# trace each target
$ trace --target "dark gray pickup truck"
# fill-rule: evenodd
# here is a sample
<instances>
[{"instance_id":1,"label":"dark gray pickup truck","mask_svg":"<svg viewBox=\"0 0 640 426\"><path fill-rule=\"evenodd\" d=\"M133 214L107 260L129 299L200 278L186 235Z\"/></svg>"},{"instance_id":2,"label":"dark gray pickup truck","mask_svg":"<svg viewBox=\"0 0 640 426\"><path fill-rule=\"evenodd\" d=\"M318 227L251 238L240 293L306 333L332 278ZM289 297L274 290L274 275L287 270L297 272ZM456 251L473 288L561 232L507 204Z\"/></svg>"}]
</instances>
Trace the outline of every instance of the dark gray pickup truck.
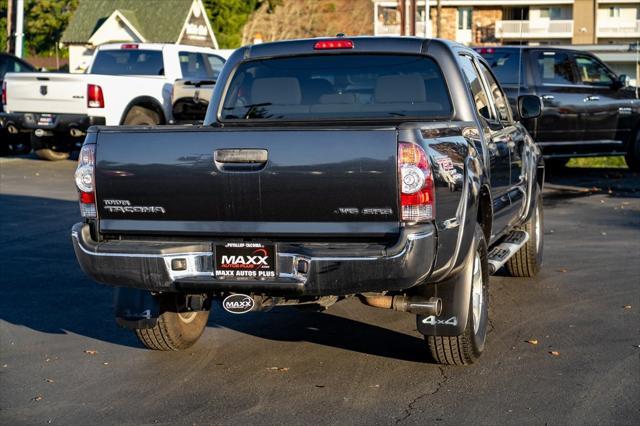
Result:
<instances>
[{"instance_id":1,"label":"dark gray pickup truck","mask_svg":"<svg viewBox=\"0 0 640 426\"><path fill-rule=\"evenodd\" d=\"M348 297L357 297L367 305L416 314L418 326L435 361L447 364L469 364L483 352L487 332L489 276L505 265L511 276L530 277L536 274L542 261L543 234L541 193L544 177L542 155L518 119L538 117L542 104L536 95L519 98L516 118L485 60L471 49L448 41L411 38L337 38L268 43L239 49L229 59L218 78L203 127L93 127L87 134L75 176L83 221L72 228L73 247L82 269L96 281L116 287L116 319L120 325L133 329L145 347L161 350L179 350L193 345L205 329L213 300L219 300L226 311L238 314L288 305L322 309Z\"/></svg>"}]
</instances>

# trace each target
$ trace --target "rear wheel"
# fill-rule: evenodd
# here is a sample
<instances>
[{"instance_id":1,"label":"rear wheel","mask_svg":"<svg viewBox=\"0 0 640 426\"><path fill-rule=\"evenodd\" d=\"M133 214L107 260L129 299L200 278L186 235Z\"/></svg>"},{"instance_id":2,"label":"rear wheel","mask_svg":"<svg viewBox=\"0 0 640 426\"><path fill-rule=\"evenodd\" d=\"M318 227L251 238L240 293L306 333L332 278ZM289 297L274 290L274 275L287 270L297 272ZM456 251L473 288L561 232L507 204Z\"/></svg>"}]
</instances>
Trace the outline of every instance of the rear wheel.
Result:
<instances>
[{"instance_id":1,"label":"rear wheel","mask_svg":"<svg viewBox=\"0 0 640 426\"><path fill-rule=\"evenodd\" d=\"M484 349L488 327L489 277L486 241L480 225L476 225L474 244L476 248L473 259L473 265L471 293L467 323L462 335L456 336L425 336L429 348L433 359L440 364L457 365L466 365L471 364L479 358Z\"/></svg>"},{"instance_id":2,"label":"rear wheel","mask_svg":"<svg viewBox=\"0 0 640 426\"><path fill-rule=\"evenodd\" d=\"M149 109L139 106L135 106L130 109L125 118L124 123L126 125L155 125L160 124L160 117L158 113Z\"/></svg>"},{"instance_id":3,"label":"rear wheel","mask_svg":"<svg viewBox=\"0 0 640 426\"><path fill-rule=\"evenodd\" d=\"M640 172L640 132L637 133L634 143L630 144L627 152L625 158L627 164L630 169L635 172Z\"/></svg>"},{"instance_id":4,"label":"rear wheel","mask_svg":"<svg viewBox=\"0 0 640 426\"><path fill-rule=\"evenodd\" d=\"M521 228L529 234L529 240L507 261L506 266L509 274L514 277L534 277L538 272L542 263L544 229L542 197L541 190L537 186L536 206L532 217Z\"/></svg>"},{"instance_id":5,"label":"rear wheel","mask_svg":"<svg viewBox=\"0 0 640 426\"><path fill-rule=\"evenodd\" d=\"M160 296L160 314L154 327L150 328L135 330L136 335L142 344L150 349L165 351L176 351L186 349L195 344L202 334L206 326L209 315L209 310L195 311L185 311L184 304L185 295L179 294L166 294Z\"/></svg>"}]
</instances>

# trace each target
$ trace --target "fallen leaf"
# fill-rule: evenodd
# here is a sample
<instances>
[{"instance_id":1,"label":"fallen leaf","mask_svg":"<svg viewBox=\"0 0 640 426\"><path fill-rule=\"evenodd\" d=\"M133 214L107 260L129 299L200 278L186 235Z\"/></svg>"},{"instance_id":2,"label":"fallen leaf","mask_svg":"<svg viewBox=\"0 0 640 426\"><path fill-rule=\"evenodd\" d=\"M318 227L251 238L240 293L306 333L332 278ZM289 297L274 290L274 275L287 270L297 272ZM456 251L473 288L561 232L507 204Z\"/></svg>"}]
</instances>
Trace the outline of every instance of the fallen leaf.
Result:
<instances>
[{"instance_id":1,"label":"fallen leaf","mask_svg":"<svg viewBox=\"0 0 640 426\"><path fill-rule=\"evenodd\" d=\"M529 339L531 340L526 340L526 342L532 345L536 345L538 344L538 340L536 339Z\"/></svg>"},{"instance_id":2,"label":"fallen leaf","mask_svg":"<svg viewBox=\"0 0 640 426\"><path fill-rule=\"evenodd\" d=\"M548 353L554 356L559 356L560 354L560 352L556 351L551 351Z\"/></svg>"},{"instance_id":3,"label":"fallen leaf","mask_svg":"<svg viewBox=\"0 0 640 426\"><path fill-rule=\"evenodd\" d=\"M8 366L8 364L3 364L3 368L7 368Z\"/></svg>"},{"instance_id":4,"label":"fallen leaf","mask_svg":"<svg viewBox=\"0 0 640 426\"><path fill-rule=\"evenodd\" d=\"M605 236L608 234L605 232L601 232L601 235Z\"/></svg>"},{"instance_id":5,"label":"fallen leaf","mask_svg":"<svg viewBox=\"0 0 640 426\"><path fill-rule=\"evenodd\" d=\"M110 364L107 362L103 362L103 366L104 364L105 366Z\"/></svg>"},{"instance_id":6,"label":"fallen leaf","mask_svg":"<svg viewBox=\"0 0 640 426\"><path fill-rule=\"evenodd\" d=\"M50 362L51 360L51 358L47 358L46 357L45 362Z\"/></svg>"},{"instance_id":7,"label":"fallen leaf","mask_svg":"<svg viewBox=\"0 0 640 426\"><path fill-rule=\"evenodd\" d=\"M43 396L39 395L38 395L33 398L31 399L34 401L39 401L43 399Z\"/></svg>"},{"instance_id":8,"label":"fallen leaf","mask_svg":"<svg viewBox=\"0 0 640 426\"><path fill-rule=\"evenodd\" d=\"M324 385L317 385L316 383L315 387L319 388L323 388L326 386Z\"/></svg>"},{"instance_id":9,"label":"fallen leaf","mask_svg":"<svg viewBox=\"0 0 640 426\"><path fill-rule=\"evenodd\" d=\"M45 382L50 383L54 383L54 380L49 378L47 378L46 377Z\"/></svg>"},{"instance_id":10,"label":"fallen leaf","mask_svg":"<svg viewBox=\"0 0 640 426\"><path fill-rule=\"evenodd\" d=\"M378 388L381 386L378 384L374 384L376 385L371 385L368 387L373 388Z\"/></svg>"},{"instance_id":11,"label":"fallen leaf","mask_svg":"<svg viewBox=\"0 0 640 426\"><path fill-rule=\"evenodd\" d=\"M569 271L565 268L561 268L557 270L559 271L557 272L565 273Z\"/></svg>"},{"instance_id":12,"label":"fallen leaf","mask_svg":"<svg viewBox=\"0 0 640 426\"><path fill-rule=\"evenodd\" d=\"M623 308L626 309L631 309L631 305L624 305Z\"/></svg>"},{"instance_id":13,"label":"fallen leaf","mask_svg":"<svg viewBox=\"0 0 640 426\"><path fill-rule=\"evenodd\" d=\"M279 371L284 372L289 371L289 368L287 367L270 367L266 369L272 371Z\"/></svg>"},{"instance_id":14,"label":"fallen leaf","mask_svg":"<svg viewBox=\"0 0 640 426\"><path fill-rule=\"evenodd\" d=\"M85 350L84 353L90 355L96 355L98 353L97 350Z\"/></svg>"}]
</instances>

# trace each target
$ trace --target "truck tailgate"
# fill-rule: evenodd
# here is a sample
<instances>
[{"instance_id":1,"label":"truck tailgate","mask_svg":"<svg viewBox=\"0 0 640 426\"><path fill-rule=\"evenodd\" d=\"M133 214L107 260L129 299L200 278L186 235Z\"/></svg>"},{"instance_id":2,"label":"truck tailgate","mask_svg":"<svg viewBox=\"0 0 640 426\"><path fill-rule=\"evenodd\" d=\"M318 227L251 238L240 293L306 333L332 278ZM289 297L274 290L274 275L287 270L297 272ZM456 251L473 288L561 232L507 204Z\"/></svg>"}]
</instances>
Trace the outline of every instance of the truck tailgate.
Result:
<instances>
[{"instance_id":1,"label":"truck tailgate","mask_svg":"<svg viewBox=\"0 0 640 426\"><path fill-rule=\"evenodd\" d=\"M72 114L86 114L87 110L86 100L87 92L87 76L83 74L33 73L11 73L6 75L5 79L7 83L7 103L6 110L13 112L30 112Z\"/></svg>"},{"instance_id":2,"label":"truck tailgate","mask_svg":"<svg viewBox=\"0 0 640 426\"><path fill-rule=\"evenodd\" d=\"M347 236L388 236L398 232L397 151L397 133L394 128L374 129L308 129L276 130L267 128L221 129L184 129L166 128L166 130L101 130L97 138L96 192L101 233L165 234L171 233L179 235L196 234L243 236L297 236L312 235L320 237Z\"/></svg>"}]
</instances>

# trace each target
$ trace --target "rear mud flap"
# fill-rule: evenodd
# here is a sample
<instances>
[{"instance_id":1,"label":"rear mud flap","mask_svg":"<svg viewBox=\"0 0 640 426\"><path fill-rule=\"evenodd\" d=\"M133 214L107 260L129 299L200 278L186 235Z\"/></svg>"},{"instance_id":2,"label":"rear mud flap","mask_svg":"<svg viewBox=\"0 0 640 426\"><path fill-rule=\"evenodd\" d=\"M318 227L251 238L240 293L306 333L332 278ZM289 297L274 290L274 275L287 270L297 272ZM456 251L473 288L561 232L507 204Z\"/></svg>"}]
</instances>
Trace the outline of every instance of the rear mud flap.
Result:
<instances>
[{"instance_id":1,"label":"rear mud flap","mask_svg":"<svg viewBox=\"0 0 640 426\"><path fill-rule=\"evenodd\" d=\"M470 247L469 252L465 258L464 266L457 274L445 281L435 284L426 285L424 294L428 297L436 297L442 299L442 311L439 316L431 315L429 316L417 315L417 328L420 333L427 336L457 336L463 333L468 320L471 292L473 268L473 256L475 252L476 243L474 242Z\"/></svg>"},{"instance_id":2,"label":"rear mud flap","mask_svg":"<svg viewBox=\"0 0 640 426\"><path fill-rule=\"evenodd\" d=\"M114 293L115 305L115 315L117 324L125 328L134 329L146 329L154 327L160 314L159 304L157 300L149 291L132 288L116 288Z\"/></svg>"}]
</instances>

